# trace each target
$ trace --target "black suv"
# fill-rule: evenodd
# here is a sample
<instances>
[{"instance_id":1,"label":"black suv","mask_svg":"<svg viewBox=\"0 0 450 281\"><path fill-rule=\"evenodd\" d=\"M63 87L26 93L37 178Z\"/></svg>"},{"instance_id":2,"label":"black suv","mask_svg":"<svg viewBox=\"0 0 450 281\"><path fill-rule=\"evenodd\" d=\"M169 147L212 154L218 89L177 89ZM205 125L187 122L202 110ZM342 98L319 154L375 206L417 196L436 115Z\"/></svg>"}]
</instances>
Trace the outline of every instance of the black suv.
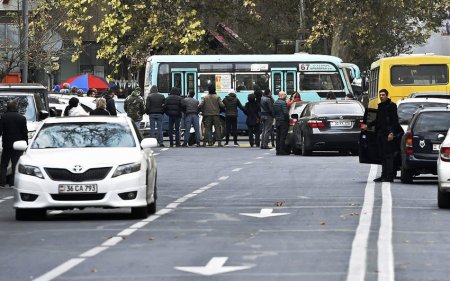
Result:
<instances>
[{"instance_id":1,"label":"black suv","mask_svg":"<svg viewBox=\"0 0 450 281\"><path fill-rule=\"evenodd\" d=\"M440 146L444 139L447 132L450 127L450 106L445 107L425 108L416 112L410 123L407 131L404 135L401 142L401 154L402 158L401 179L401 183L412 183L414 176L421 174L437 174L437 159L439 155Z\"/></svg>"}]
</instances>

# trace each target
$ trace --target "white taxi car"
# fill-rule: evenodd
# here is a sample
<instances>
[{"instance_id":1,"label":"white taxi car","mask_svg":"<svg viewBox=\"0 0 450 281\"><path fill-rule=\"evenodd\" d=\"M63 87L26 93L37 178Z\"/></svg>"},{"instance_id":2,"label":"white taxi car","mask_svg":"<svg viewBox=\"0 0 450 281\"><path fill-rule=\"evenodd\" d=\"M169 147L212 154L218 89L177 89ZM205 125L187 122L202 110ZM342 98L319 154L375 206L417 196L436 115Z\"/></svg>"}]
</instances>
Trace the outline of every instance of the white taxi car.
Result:
<instances>
[{"instance_id":1,"label":"white taxi car","mask_svg":"<svg viewBox=\"0 0 450 281\"><path fill-rule=\"evenodd\" d=\"M450 208L450 128L440 148L439 157L437 161L438 187L438 204L439 208Z\"/></svg>"},{"instance_id":2,"label":"white taxi car","mask_svg":"<svg viewBox=\"0 0 450 281\"><path fill-rule=\"evenodd\" d=\"M15 177L15 198L16 220L22 220L45 217L47 209L57 209L61 210L78 208L93 207L113 208L130 207L135 218L144 218L156 211L156 185L157 171L156 162L151 148L157 145L156 139L150 138L143 139L128 117L87 116L83 117L67 117L46 119L27 147L26 141L19 141L14 143L14 149L25 151L17 165Z\"/></svg>"}]
</instances>

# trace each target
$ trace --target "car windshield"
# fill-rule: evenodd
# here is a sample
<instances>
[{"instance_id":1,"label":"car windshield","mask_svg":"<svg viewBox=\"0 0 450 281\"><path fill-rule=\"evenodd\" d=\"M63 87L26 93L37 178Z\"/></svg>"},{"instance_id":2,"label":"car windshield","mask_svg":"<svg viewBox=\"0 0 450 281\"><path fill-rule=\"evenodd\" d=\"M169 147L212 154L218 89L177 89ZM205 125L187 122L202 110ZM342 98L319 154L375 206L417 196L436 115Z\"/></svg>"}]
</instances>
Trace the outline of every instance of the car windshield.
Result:
<instances>
[{"instance_id":1,"label":"car windshield","mask_svg":"<svg viewBox=\"0 0 450 281\"><path fill-rule=\"evenodd\" d=\"M409 124L412 118L414 113L416 112L418 108L423 107L421 108L430 107L443 107L447 106L447 103L423 102L425 103L413 102L409 103L401 103L398 107L398 111L399 123L402 124Z\"/></svg>"},{"instance_id":2,"label":"car windshield","mask_svg":"<svg viewBox=\"0 0 450 281\"><path fill-rule=\"evenodd\" d=\"M127 123L90 122L82 122L68 123L45 123L41 129L32 144L31 148L35 149L56 148L74 148L97 147L135 147L136 143L130 128Z\"/></svg>"},{"instance_id":3,"label":"car windshield","mask_svg":"<svg viewBox=\"0 0 450 281\"><path fill-rule=\"evenodd\" d=\"M124 102L122 101L117 101L115 102L116 110L119 113L125 113L124 106Z\"/></svg>"},{"instance_id":4,"label":"car windshield","mask_svg":"<svg viewBox=\"0 0 450 281\"><path fill-rule=\"evenodd\" d=\"M33 98L32 96L24 95L19 96L15 95L1 95L0 98L0 114L2 114L6 112L7 106L8 101L13 100L17 101L18 108L18 112L26 117L27 121L36 121L36 110L34 105Z\"/></svg>"},{"instance_id":5,"label":"car windshield","mask_svg":"<svg viewBox=\"0 0 450 281\"><path fill-rule=\"evenodd\" d=\"M416 132L447 132L450 127L450 111L438 111L434 112L423 112L418 116L413 129Z\"/></svg>"},{"instance_id":6,"label":"car windshield","mask_svg":"<svg viewBox=\"0 0 450 281\"><path fill-rule=\"evenodd\" d=\"M363 110L361 106L357 103L321 103L323 104L318 103L320 104L315 104L312 109L312 114L315 115L364 115Z\"/></svg>"}]
</instances>

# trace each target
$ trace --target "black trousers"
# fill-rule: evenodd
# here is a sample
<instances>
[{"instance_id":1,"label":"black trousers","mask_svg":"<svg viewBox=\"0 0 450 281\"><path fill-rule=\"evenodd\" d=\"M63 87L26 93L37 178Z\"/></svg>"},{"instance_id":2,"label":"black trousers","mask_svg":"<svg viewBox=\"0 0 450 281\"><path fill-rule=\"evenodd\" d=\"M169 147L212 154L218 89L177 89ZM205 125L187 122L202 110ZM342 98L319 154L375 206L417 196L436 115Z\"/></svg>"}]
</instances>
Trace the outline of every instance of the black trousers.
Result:
<instances>
[{"instance_id":1,"label":"black trousers","mask_svg":"<svg viewBox=\"0 0 450 281\"><path fill-rule=\"evenodd\" d=\"M381 177L387 179L393 179L395 176L396 172L394 169L394 160L395 144L397 144L393 141L388 142L387 138L387 134L382 133L377 135L377 138L379 151L382 157L381 160L382 168Z\"/></svg>"},{"instance_id":2,"label":"black trousers","mask_svg":"<svg viewBox=\"0 0 450 281\"><path fill-rule=\"evenodd\" d=\"M226 144L228 144L229 140L230 133L232 134L234 143L236 144L237 142L237 116L226 116Z\"/></svg>"},{"instance_id":3,"label":"black trousers","mask_svg":"<svg viewBox=\"0 0 450 281\"><path fill-rule=\"evenodd\" d=\"M14 185L14 177L15 169L21 155L24 152L15 150L12 148L3 148L3 149L0 162L0 184L1 186L5 186L7 184L6 180L7 168L10 161L11 161L12 169L12 174L8 183L10 186Z\"/></svg>"},{"instance_id":4,"label":"black trousers","mask_svg":"<svg viewBox=\"0 0 450 281\"><path fill-rule=\"evenodd\" d=\"M285 143L289 127L289 122L287 121L276 121L276 153L277 155L281 155L286 154L285 147Z\"/></svg>"},{"instance_id":5,"label":"black trousers","mask_svg":"<svg viewBox=\"0 0 450 281\"><path fill-rule=\"evenodd\" d=\"M253 125L247 125L248 127L249 142L252 147L255 145L258 147L260 146L260 123Z\"/></svg>"}]
</instances>

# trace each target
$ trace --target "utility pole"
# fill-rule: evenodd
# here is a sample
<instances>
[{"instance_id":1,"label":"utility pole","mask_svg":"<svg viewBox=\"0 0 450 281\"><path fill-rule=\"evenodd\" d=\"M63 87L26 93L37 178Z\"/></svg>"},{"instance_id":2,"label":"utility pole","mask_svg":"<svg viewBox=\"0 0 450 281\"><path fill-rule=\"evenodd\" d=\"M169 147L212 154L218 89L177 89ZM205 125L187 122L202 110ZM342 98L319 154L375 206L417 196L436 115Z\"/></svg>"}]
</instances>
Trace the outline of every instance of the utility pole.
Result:
<instances>
[{"instance_id":1,"label":"utility pole","mask_svg":"<svg viewBox=\"0 0 450 281\"><path fill-rule=\"evenodd\" d=\"M23 25L22 30L21 49L22 55L23 53L22 74L22 82L27 84L28 80L28 31L29 27L28 16L28 0L22 0L22 19Z\"/></svg>"}]
</instances>

